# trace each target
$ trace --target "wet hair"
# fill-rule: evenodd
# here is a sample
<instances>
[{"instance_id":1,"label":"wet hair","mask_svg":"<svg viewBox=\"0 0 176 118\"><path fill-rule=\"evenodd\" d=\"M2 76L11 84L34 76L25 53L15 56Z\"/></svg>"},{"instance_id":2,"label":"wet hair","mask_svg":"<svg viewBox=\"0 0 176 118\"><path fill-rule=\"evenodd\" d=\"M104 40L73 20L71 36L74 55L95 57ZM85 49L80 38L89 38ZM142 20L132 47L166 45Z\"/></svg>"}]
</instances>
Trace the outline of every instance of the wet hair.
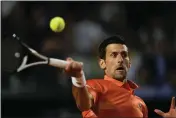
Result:
<instances>
[{"instance_id":1,"label":"wet hair","mask_svg":"<svg viewBox=\"0 0 176 118\"><path fill-rule=\"evenodd\" d=\"M115 36L111 36L103 40L100 44L98 48L98 55L100 59L105 59L106 51L106 47L110 44L122 44L126 45L125 41L123 37L119 35L113 35Z\"/></svg>"}]
</instances>

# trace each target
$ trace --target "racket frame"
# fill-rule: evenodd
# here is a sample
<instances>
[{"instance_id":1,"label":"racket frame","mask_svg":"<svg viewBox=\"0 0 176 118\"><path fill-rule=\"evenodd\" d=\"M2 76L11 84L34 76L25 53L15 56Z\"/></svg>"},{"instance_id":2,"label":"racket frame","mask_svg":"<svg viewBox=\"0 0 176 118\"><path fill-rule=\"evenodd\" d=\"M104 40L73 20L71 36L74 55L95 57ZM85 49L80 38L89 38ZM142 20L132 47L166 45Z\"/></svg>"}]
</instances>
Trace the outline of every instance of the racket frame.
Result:
<instances>
[{"instance_id":1,"label":"racket frame","mask_svg":"<svg viewBox=\"0 0 176 118\"><path fill-rule=\"evenodd\" d=\"M38 53L38 52L31 48L26 44L22 41L20 39L16 34L14 34L12 35L15 40L16 40L23 46L33 55L34 55L39 58L44 60L45 61L40 61L28 64L27 63L28 59L28 55L25 55L23 58L21 65L17 68L17 72L19 72L27 68L38 65L49 64L49 58L45 56Z\"/></svg>"}]
</instances>

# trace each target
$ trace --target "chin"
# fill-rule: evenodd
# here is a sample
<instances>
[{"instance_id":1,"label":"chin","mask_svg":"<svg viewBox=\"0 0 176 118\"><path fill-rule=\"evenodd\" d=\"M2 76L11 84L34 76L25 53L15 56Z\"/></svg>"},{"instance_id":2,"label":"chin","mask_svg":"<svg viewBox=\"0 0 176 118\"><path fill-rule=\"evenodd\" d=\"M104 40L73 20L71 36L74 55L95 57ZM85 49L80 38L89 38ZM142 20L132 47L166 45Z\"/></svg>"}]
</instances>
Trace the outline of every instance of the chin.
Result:
<instances>
[{"instance_id":1,"label":"chin","mask_svg":"<svg viewBox=\"0 0 176 118\"><path fill-rule=\"evenodd\" d=\"M124 75L116 75L114 78L114 79L122 81L126 78Z\"/></svg>"}]
</instances>

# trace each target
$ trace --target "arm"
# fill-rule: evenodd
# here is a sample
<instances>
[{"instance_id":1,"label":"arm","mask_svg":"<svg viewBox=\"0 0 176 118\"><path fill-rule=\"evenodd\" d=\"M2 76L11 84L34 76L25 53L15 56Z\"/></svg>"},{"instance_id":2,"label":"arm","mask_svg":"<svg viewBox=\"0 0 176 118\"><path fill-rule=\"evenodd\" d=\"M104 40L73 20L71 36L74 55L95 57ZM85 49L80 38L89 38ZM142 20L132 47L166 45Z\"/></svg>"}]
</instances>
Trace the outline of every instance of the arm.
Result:
<instances>
[{"instance_id":1,"label":"arm","mask_svg":"<svg viewBox=\"0 0 176 118\"><path fill-rule=\"evenodd\" d=\"M88 92L88 88L85 86L81 88L79 87L77 87L73 85L72 88L72 92L75 99L77 105L80 110L83 111L89 110L93 105L94 101L93 103L94 100L92 95Z\"/></svg>"},{"instance_id":2,"label":"arm","mask_svg":"<svg viewBox=\"0 0 176 118\"><path fill-rule=\"evenodd\" d=\"M89 80L87 81L85 86L81 88L80 87L76 87L74 84L73 79L72 77L72 84L73 82L72 88L72 92L75 99L76 103L78 107L81 111L86 111L94 107L98 98L98 92L96 91L101 91L99 87L96 87L98 89L95 89L96 84L95 85L95 81L91 80Z\"/></svg>"},{"instance_id":3,"label":"arm","mask_svg":"<svg viewBox=\"0 0 176 118\"><path fill-rule=\"evenodd\" d=\"M70 58L66 60L70 62L69 64L65 69L66 74L70 75L72 78L72 93L76 102L77 105L80 110L83 111L89 110L93 106L94 102L95 101L93 96L97 96L94 94L96 94L93 90L89 90L91 89L87 86L86 85L86 81L82 68L82 64L78 62L74 61Z\"/></svg>"}]
</instances>

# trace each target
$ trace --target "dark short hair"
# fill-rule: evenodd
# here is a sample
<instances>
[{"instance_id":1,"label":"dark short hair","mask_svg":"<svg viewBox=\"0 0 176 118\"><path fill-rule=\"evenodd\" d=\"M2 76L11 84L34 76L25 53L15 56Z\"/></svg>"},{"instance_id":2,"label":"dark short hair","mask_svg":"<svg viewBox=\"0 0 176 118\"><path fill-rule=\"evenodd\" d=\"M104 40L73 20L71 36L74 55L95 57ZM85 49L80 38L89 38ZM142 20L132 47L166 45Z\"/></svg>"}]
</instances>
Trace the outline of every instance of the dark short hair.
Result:
<instances>
[{"instance_id":1,"label":"dark short hair","mask_svg":"<svg viewBox=\"0 0 176 118\"><path fill-rule=\"evenodd\" d=\"M125 41L123 37L119 35L113 35L115 36L111 36L107 38L101 42L98 49L99 57L99 58L104 59L105 59L106 51L106 47L110 44L125 44L126 45Z\"/></svg>"}]
</instances>

